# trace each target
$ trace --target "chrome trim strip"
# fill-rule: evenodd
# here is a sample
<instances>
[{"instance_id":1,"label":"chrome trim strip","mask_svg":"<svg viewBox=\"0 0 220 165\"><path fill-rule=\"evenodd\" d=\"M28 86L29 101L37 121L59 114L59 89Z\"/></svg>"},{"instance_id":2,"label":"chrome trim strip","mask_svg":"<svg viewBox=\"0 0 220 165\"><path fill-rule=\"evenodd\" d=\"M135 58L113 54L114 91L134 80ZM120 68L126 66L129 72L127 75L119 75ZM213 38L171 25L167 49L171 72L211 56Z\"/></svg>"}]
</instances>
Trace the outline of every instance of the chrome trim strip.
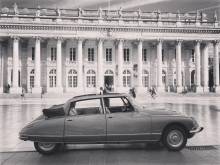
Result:
<instances>
[{"instance_id":1,"label":"chrome trim strip","mask_svg":"<svg viewBox=\"0 0 220 165\"><path fill-rule=\"evenodd\" d=\"M200 132L205 128L201 127L196 128L198 129L192 130L191 129L190 133L199 133Z\"/></svg>"}]
</instances>

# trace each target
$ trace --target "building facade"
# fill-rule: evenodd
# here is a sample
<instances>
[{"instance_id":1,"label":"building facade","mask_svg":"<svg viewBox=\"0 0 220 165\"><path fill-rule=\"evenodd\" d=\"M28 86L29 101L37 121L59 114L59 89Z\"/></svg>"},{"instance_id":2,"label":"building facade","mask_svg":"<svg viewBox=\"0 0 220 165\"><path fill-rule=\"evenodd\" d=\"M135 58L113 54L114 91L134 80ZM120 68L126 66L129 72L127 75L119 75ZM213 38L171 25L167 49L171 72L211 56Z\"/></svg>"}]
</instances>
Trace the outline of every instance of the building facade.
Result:
<instances>
[{"instance_id":1,"label":"building facade","mask_svg":"<svg viewBox=\"0 0 220 165\"><path fill-rule=\"evenodd\" d=\"M160 92L182 92L186 90L196 92L220 92L219 81L219 52L220 30L216 14L212 18L208 18L204 13L163 13L159 11L155 12L132 11L114 10L110 11L100 9L96 10L45 9L40 8L32 9L19 9L16 4L11 8L2 8L0 14L0 92L21 93L23 88L26 92L35 93L47 92L48 93L63 93L67 92L78 93L87 93L98 92L100 88L105 86L110 87L113 92L127 92L130 88L135 87L138 92L146 92L148 88L155 87Z\"/></svg>"}]
</instances>

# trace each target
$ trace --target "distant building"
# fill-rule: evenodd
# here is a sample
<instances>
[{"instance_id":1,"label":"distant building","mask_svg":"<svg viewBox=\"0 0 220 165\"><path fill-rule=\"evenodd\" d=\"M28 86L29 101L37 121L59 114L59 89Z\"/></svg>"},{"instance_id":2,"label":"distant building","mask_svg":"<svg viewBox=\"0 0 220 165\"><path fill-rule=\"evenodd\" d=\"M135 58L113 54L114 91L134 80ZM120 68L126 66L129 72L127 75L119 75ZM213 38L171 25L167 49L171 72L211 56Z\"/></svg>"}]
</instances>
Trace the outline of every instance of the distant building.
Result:
<instances>
[{"instance_id":1,"label":"distant building","mask_svg":"<svg viewBox=\"0 0 220 165\"><path fill-rule=\"evenodd\" d=\"M219 52L220 30L216 15L209 19L205 14L199 13L173 13L133 11L114 10L110 11L99 9L100 10L68 9L46 9L42 8L30 9L26 8L22 9L14 5L14 8L1 8L0 15L0 92L6 92L9 84L10 88L9 93L21 93L23 87L28 92L36 93L47 92L64 93L62 92L89 93L99 91L100 87L109 86L114 92L127 92L132 87L136 87L138 92L142 91L145 92L151 86L156 87L158 91L177 92L181 92L184 90L199 92L209 92L210 89L216 92L220 92L219 81Z\"/></svg>"}]
</instances>

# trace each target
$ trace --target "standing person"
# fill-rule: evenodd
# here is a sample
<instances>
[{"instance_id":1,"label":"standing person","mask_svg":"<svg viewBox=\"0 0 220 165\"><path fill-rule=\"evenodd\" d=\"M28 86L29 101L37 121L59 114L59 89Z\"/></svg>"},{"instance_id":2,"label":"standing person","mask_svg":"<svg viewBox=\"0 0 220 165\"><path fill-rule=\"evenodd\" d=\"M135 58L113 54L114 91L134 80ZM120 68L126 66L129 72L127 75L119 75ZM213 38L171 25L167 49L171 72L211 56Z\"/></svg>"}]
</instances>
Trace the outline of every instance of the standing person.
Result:
<instances>
[{"instance_id":1,"label":"standing person","mask_svg":"<svg viewBox=\"0 0 220 165\"><path fill-rule=\"evenodd\" d=\"M157 94L156 90L153 86L152 91L152 96L155 100L155 98Z\"/></svg>"},{"instance_id":2,"label":"standing person","mask_svg":"<svg viewBox=\"0 0 220 165\"><path fill-rule=\"evenodd\" d=\"M104 91L102 86L101 88L100 86L100 94L101 96L104 92L102 91Z\"/></svg>"},{"instance_id":3,"label":"standing person","mask_svg":"<svg viewBox=\"0 0 220 165\"><path fill-rule=\"evenodd\" d=\"M131 88L129 91L129 94L134 98L136 98L135 88Z\"/></svg>"},{"instance_id":4,"label":"standing person","mask_svg":"<svg viewBox=\"0 0 220 165\"><path fill-rule=\"evenodd\" d=\"M43 87L41 90L41 99L42 99L44 92Z\"/></svg>"},{"instance_id":5,"label":"standing person","mask_svg":"<svg viewBox=\"0 0 220 165\"><path fill-rule=\"evenodd\" d=\"M156 93L156 89L153 87L152 86L149 90L150 94L153 99L155 99Z\"/></svg>"},{"instance_id":6,"label":"standing person","mask_svg":"<svg viewBox=\"0 0 220 165\"><path fill-rule=\"evenodd\" d=\"M7 88L7 93L10 93L10 85L8 83Z\"/></svg>"},{"instance_id":7,"label":"standing person","mask_svg":"<svg viewBox=\"0 0 220 165\"><path fill-rule=\"evenodd\" d=\"M24 89L25 90L22 86L22 91L21 98L24 99L24 91L25 93Z\"/></svg>"}]
</instances>

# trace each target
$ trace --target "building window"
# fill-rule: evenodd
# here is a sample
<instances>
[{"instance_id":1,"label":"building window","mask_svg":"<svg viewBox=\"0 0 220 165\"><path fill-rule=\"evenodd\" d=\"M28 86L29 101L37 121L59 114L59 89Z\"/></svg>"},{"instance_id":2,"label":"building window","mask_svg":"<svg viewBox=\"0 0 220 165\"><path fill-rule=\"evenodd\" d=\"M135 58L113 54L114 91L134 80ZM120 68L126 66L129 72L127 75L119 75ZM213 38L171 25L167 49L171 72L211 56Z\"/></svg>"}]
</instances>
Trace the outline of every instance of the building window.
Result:
<instances>
[{"instance_id":1,"label":"building window","mask_svg":"<svg viewBox=\"0 0 220 165\"><path fill-rule=\"evenodd\" d=\"M31 54L31 58L33 62L35 59L35 47L31 47L33 48L30 50L32 50Z\"/></svg>"},{"instance_id":2,"label":"building window","mask_svg":"<svg viewBox=\"0 0 220 165\"><path fill-rule=\"evenodd\" d=\"M108 62L112 62L112 48L106 48L106 61Z\"/></svg>"},{"instance_id":3,"label":"building window","mask_svg":"<svg viewBox=\"0 0 220 165\"><path fill-rule=\"evenodd\" d=\"M176 49L173 50L175 50L174 54L174 58L176 62Z\"/></svg>"},{"instance_id":4,"label":"building window","mask_svg":"<svg viewBox=\"0 0 220 165\"><path fill-rule=\"evenodd\" d=\"M124 51L124 62L129 62L130 61L129 48L125 48Z\"/></svg>"},{"instance_id":5,"label":"building window","mask_svg":"<svg viewBox=\"0 0 220 165\"><path fill-rule=\"evenodd\" d=\"M208 60L208 65L213 65L213 58L209 57Z\"/></svg>"},{"instance_id":6,"label":"building window","mask_svg":"<svg viewBox=\"0 0 220 165\"><path fill-rule=\"evenodd\" d=\"M52 69L51 71L50 69L49 76L49 87L52 87L50 88L55 87L56 87L56 69Z\"/></svg>"},{"instance_id":7,"label":"building window","mask_svg":"<svg viewBox=\"0 0 220 165\"><path fill-rule=\"evenodd\" d=\"M51 61L56 61L57 53L57 49L54 47L52 47L51 50Z\"/></svg>"},{"instance_id":8,"label":"building window","mask_svg":"<svg viewBox=\"0 0 220 165\"><path fill-rule=\"evenodd\" d=\"M68 87L73 88L73 87L77 87L77 71L72 69L68 72Z\"/></svg>"},{"instance_id":9,"label":"building window","mask_svg":"<svg viewBox=\"0 0 220 165\"><path fill-rule=\"evenodd\" d=\"M88 61L94 61L94 48L88 48Z\"/></svg>"},{"instance_id":10,"label":"building window","mask_svg":"<svg viewBox=\"0 0 220 165\"><path fill-rule=\"evenodd\" d=\"M131 87L131 72L128 70L124 70L123 73L123 87Z\"/></svg>"},{"instance_id":11,"label":"building window","mask_svg":"<svg viewBox=\"0 0 220 165\"><path fill-rule=\"evenodd\" d=\"M194 49L192 49L191 54L191 59L194 64L195 61L195 54Z\"/></svg>"},{"instance_id":12,"label":"building window","mask_svg":"<svg viewBox=\"0 0 220 165\"><path fill-rule=\"evenodd\" d=\"M70 48L69 51L69 59L71 62L76 61L76 48Z\"/></svg>"},{"instance_id":13,"label":"building window","mask_svg":"<svg viewBox=\"0 0 220 165\"><path fill-rule=\"evenodd\" d=\"M166 73L163 69L162 74L162 82L165 87L166 84Z\"/></svg>"},{"instance_id":14,"label":"building window","mask_svg":"<svg viewBox=\"0 0 220 165\"><path fill-rule=\"evenodd\" d=\"M147 62L147 49L143 49L142 56L142 58L143 62Z\"/></svg>"},{"instance_id":15,"label":"building window","mask_svg":"<svg viewBox=\"0 0 220 165\"><path fill-rule=\"evenodd\" d=\"M30 73L30 88L34 88L34 69L32 69Z\"/></svg>"},{"instance_id":16,"label":"building window","mask_svg":"<svg viewBox=\"0 0 220 165\"><path fill-rule=\"evenodd\" d=\"M149 72L146 70L144 70L143 73L142 82L144 87L149 87Z\"/></svg>"},{"instance_id":17,"label":"building window","mask_svg":"<svg viewBox=\"0 0 220 165\"><path fill-rule=\"evenodd\" d=\"M173 74L173 85L176 86L177 84L177 79L176 78L177 76L175 71Z\"/></svg>"},{"instance_id":18,"label":"building window","mask_svg":"<svg viewBox=\"0 0 220 165\"><path fill-rule=\"evenodd\" d=\"M96 87L96 75L94 70L88 70L86 78L86 86L89 88Z\"/></svg>"},{"instance_id":19,"label":"building window","mask_svg":"<svg viewBox=\"0 0 220 165\"><path fill-rule=\"evenodd\" d=\"M164 53L164 49L162 49L162 61L164 64L165 57Z\"/></svg>"}]
</instances>

